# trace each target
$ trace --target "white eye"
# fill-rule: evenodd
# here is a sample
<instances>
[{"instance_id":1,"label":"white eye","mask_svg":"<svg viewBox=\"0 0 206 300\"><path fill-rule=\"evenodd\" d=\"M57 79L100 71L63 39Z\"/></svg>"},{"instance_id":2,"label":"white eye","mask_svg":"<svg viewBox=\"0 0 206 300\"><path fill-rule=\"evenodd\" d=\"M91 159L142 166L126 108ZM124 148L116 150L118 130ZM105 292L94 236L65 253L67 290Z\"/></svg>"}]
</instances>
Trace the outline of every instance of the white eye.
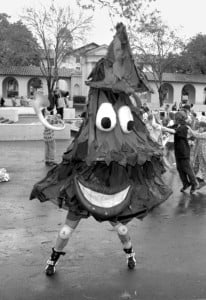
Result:
<instances>
[{"instance_id":1,"label":"white eye","mask_svg":"<svg viewBox=\"0 0 206 300\"><path fill-rule=\"evenodd\" d=\"M123 106L119 108L118 112L118 116L121 128L124 133L130 133L132 131L134 124L134 119L130 109L129 106Z\"/></svg>"},{"instance_id":2,"label":"white eye","mask_svg":"<svg viewBox=\"0 0 206 300\"><path fill-rule=\"evenodd\" d=\"M99 130L104 131L109 131L113 130L116 125L116 114L111 103L102 103L99 108L96 117L96 125Z\"/></svg>"}]
</instances>

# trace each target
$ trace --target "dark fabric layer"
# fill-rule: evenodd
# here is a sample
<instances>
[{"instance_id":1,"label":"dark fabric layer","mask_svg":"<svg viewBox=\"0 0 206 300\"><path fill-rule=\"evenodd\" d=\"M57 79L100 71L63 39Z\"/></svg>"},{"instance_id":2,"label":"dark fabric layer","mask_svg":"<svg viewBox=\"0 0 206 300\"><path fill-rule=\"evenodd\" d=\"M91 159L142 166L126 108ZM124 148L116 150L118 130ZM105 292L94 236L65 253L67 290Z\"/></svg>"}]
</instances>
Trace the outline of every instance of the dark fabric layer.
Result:
<instances>
[{"instance_id":1,"label":"dark fabric layer","mask_svg":"<svg viewBox=\"0 0 206 300\"><path fill-rule=\"evenodd\" d=\"M61 207L68 209L77 215L81 215L83 217L87 217L90 215L79 202L75 193L74 184L74 176L77 176L85 181L87 186L98 192L102 192L110 190L111 192L116 192L129 184L132 185L133 189L132 195L126 209L113 219L113 221L118 220L128 222L133 216L141 219L146 216L150 210L164 201L171 195L171 191L164 183L161 177L162 176L163 168L160 160L155 158L148 162L145 163L141 166L139 165L123 167L116 163L112 163L108 166L104 163L97 163L91 166L87 166L85 162L64 161L58 166L51 170L46 177L35 185L31 194L31 199L38 198L41 202L50 201ZM98 221L104 221L99 218Z\"/></svg>"}]
</instances>

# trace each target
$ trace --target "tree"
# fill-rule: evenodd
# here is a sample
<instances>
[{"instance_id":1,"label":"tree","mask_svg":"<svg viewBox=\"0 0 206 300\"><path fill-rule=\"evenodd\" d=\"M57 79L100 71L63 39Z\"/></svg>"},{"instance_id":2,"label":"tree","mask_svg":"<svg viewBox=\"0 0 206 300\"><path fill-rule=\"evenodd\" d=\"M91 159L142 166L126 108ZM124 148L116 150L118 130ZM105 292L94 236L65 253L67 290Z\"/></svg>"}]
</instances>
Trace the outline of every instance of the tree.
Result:
<instances>
[{"instance_id":1,"label":"tree","mask_svg":"<svg viewBox=\"0 0 206 300\"><path fill-rule=\"evenodd\" d=\"M141 62L144 66L147 71L152 73L159 95L159 103L161 107L168 92L164 88L163 73L167 71L173 64L176 58L176 56L181 50L183 46L183 42L177 35L175 31L170 29L167 24L164 23L159 14L155 15L148 21L142 20L138 26L133 25L133 27L130 31L130 37L132 40L133 49L134 49L137 62Z\"/></svg>"},{"instance_id":2,"label":"tree","mask_svg":"<svg viewBox=\"0 0 206 300\"><path fill-rule=\"evenodd\" d=\"M58 70L62 61L77 41L84 41L86 34L90 28L93 17L87 16L80 10L78 14L73 12L69 6L65 7L56 7L52 1L49 7L42 6L38 9L32 8L27 8L23 17L23 19L28 27L32 30L39 43L40 47L35 50L39 53L41 61L40 65L43 76L46 78L49 98L52 102L52 93L58 82L59 77Z\"/></svg>"},{"instance_id":3,"label":"tree","mask_svg":"<svg viewBox=\"0 0 206 300\"><path fill-rule=\"evenodd\" d=\"M139 22L142 18L146 19L152 15L154 13L150 10L149 12L148 10L150 7L152 2L154 2L157 0L77 0L77 2L82 8L86 9L90 9L94 11L97 6L103 7L107 7L109 12L109 14L112 19L116 19L116 17L119 17L123 23L127 26L132 22L135 20L139 20Z\"/></svg>"},{"instance_id":4,"label":"tree","mask_svg":"<svg viewBox=\"0 0 206 300\"><path fill-rule=\"evenodd\" d=\"M187 44L185 44L184 50L181 52L179 56L177 56L174 67L178 72L187 73L193 73L206 74L206 35L201 34L197 34L197 35L191 38Z\"/></svg>"},{"instance_id":5,"label":"tree","mask_svg":"<svg viewBox=\"0 0 206 300\"><path fill-rule=\"evenodd\" d=\"M38 57L34 48L38 46L37 42L30 31L27 28L20 20L14 23L10 23L9 20L10 17L6 14L0 14L0 64L3 65L24 66L33 65L39 65L39 61Z\"/></svg>"}]
</instances>

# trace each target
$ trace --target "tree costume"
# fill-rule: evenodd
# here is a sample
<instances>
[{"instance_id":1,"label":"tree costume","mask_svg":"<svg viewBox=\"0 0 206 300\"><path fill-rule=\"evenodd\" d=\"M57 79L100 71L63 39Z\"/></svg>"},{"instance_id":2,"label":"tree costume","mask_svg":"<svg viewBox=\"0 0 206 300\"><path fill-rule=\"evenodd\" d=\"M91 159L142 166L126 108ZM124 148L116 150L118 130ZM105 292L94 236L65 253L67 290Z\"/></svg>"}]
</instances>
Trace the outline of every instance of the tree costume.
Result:
<instances>
[{"instance_id":1,"label":"tree costume","mask_svg":"<svg viewBox=\"0 0 206 300\"><path fill-rule=\"evenodd\" d=\"M130 269L134 268L136 261L130 238L125 224L135 217L141 219L145 217L151 209L163 202L171 195L171 189L163 182L162 175L164 168L162 162L162 151L157 143L152 141L140 114L140 101L135 92L146 91L151 91L145 75L135 66L124 25L120 22L116 27L116 34L108 49L106 57L97 62L86 83L90 88L86 115L79 132L63 156L62 162L50 171L44 179L34 185L30 199L37 198L42 202L50 201L68 210L66 223L60 231L58 238L57 246L53 248L51 257L48 262L46 269L46 275L53 275L55 271L55 265L60 255L64 254L63 249L80 219L92 216L99 222L109 221L117 231L127 257L127 262Z\"/></svg>"}]
</instances>

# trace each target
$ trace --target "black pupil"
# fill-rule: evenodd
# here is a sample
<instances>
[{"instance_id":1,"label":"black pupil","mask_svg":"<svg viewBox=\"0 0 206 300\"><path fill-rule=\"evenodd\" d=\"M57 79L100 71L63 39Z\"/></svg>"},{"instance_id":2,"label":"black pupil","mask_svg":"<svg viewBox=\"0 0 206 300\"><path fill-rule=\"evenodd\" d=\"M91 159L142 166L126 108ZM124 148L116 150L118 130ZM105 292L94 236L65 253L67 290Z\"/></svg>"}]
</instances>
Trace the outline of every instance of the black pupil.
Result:
<instances>
[{"instance_id":1,"label":"black pupil","mask_svg":"<svg viewBox=\"0 0 206 300\"><path fill-rule=\"evenodd\" d=\"M106 117L104 117L103 119L102 117L101 124L104 129L109 129L111 126L111 122L110 118Z\"/></svg>"},{"instance_id":2,"label":"black pupil","mask_svg":"<svg viewBox=\"0 0 206 300\"><path fill-rule=\"evenodd\" d=\"M134 121L129 121L127 125L127 130L130 131L132 130L134 125Z\"/></svg>"}]
</instances>

